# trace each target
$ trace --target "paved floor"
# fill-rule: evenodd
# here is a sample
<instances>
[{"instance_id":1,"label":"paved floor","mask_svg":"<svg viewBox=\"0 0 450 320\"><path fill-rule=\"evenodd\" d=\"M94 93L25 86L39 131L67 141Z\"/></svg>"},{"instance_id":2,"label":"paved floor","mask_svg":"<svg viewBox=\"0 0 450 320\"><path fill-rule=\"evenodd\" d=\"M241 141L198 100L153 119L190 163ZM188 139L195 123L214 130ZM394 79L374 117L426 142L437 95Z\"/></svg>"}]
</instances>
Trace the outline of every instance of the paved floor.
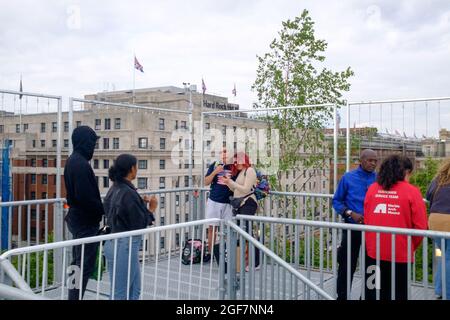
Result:
<instances>
[{"instance_id":1,"label":"paved floor","mask_svg":"<svg viewBox=\"0 0 450 320\"><path fill-rule=\"evenodd\" d=\"M214 262L204 264L184 265L180 262L179 256L174 258L161 260L157 263L151 262L145 265L143 275L143 300L164 299L198 300L219 299L219 275L218 264ZM304 284L290 275L288 271L283 272L283 268L270 265L266 265L253 273L245 273L243 279L238 284L237 299L280 299L285 300L292 299L296 300L309 299L315 300L319 296L312 290L308 290ZM86 300L99 299L109 299L110 282L108 273L104 272L101 282L90 280L85 297ZM328 272L321 273L312 271L308 274L307 270L298 270L305 276L332 296L334 291L335 285L332 274ZM412 300L434 299L433 288L425 289L416 285L411 285L411 292ZM361 278L356 273L351 293L351 300L359 300L361 291ZM61 287L45 293L47 297L61 299ZM225 280L227 290L227 280ZM250 288L255 288L251 292Z\"/></svg>"}]
</instances>

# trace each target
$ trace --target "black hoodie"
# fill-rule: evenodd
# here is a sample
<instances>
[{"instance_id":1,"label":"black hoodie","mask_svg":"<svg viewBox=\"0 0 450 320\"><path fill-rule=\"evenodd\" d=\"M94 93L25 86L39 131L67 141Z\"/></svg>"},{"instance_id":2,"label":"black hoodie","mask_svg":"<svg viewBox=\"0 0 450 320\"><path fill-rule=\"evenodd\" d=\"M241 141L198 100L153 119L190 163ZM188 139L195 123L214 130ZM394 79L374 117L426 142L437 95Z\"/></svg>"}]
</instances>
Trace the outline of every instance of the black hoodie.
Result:
<instances>
[{"instance_id":1,"label":"black hoodie","mask_svg":"<svg viewBox=\"0 0 450 320\"><path fill-rule=\"evenodd\" d=\"M87 126L80 126L73 131L72 138L72 142L74 150L71 156L67 159L64 170L64 178L67 195L67 202L70 207L68 217L70 222L79 226L86 225L98 225L104 215L104 211L95 175L89 162L92 159L96 142L98 138L94 130Z\"/></svg>"}]
</instances>

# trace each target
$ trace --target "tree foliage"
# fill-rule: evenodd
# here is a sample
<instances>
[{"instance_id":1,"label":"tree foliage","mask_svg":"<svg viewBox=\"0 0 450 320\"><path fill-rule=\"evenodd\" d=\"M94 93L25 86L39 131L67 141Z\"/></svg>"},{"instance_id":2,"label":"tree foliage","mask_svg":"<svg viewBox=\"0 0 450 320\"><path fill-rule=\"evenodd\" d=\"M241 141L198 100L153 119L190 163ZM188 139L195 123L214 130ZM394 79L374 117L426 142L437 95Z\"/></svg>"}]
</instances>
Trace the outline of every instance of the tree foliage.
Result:
<instances>
[{"instance_id":1,"label":"tree foliage","mask_svg":"<svg viewBox=\"0 0 450 320\"><path fill-rule=\"evenodd\" d=\"M282 28L278 35L271 43L269 52L257 57L258 61L257 76L252 88L257 93L258 101L253 108L271 108L293 106L325 104L343 104L342 92L350 90L349 78L354 74L350 67L340 72L334 72L323 66L325 59L324 53L327 47L327 41L315 38L314 23L306 9L301 14L293 20L282 21ZM324 168L325 155L329 150L324 142L325 138L324 129L333 118L333 107L316 107L284 110L267 113L265 117L270 129L277 129L279 134L280 149L279 169L277 175L278 187L281 191L281 175L288 170L304 168Z\"/></svg>"},{"instance_id":2,"label":"tree foliage","mask_svg":"<svg viewBox=\"0 0 450 320\"><path fill-rule=\"evenodd\" d=\"M425 160L423 168L416 169L411 178L410 177L410 182L418 187L424 197L428 188L436 174L439 166L439 161L434 159L430 157Z\"/></svg>"}]
</instances>

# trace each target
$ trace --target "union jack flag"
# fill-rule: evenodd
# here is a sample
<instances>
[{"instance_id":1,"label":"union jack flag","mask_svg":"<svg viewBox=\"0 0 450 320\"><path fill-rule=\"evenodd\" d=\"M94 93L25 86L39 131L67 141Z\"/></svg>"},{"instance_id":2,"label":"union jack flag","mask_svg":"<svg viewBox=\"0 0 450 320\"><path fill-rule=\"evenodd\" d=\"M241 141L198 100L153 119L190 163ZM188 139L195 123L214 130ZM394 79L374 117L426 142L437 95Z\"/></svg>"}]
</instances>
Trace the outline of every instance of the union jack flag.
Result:
<instances>
[{"instance_id":1,"label":"union jack flag","mask_svg":"<svg viewBox=\"0 0 450 320\"><path fill-rule=\"evenodd\" d=\"M234 83L234 87L232 91L232 93L236 98L236 87Z\"/></svg>"},{"instance_id":2,"label":"union jack flag","mask_svg":"<svg viewBox=\"0 0 450 320\"><path fill-rule=\"evenodd\" d=\"M143 73L144 73L143 67L138 61L135 56L134 61L134 66L135 68Z\"/></svg>"}]
</instances>

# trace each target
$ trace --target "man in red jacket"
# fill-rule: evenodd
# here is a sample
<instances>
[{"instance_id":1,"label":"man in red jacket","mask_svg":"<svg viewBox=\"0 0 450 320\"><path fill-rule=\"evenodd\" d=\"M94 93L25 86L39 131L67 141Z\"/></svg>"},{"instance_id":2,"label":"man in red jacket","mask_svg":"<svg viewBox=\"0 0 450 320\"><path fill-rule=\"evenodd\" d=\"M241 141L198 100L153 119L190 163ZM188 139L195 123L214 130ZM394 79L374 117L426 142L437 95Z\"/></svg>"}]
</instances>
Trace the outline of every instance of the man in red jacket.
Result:
<instances>
[{"instance_id":1,"label":"man in red jacket","mask_svg":"<svg viewBox=\"0 0 450 320\"><path fill-rule=\"evenodd\" d=\"M419 189L408 182L409 176L413 168L412 163L408 158L397 155L393 155L384 160L377 177L377 182L370 186L366 195L364 203L364 219L366 225L381 226L414 229L427 229L427 221L426 208ZM407 236L401 235L395 235L395 257L392 251L392 234L386 233L380 233L379 250L380 266L379 264L380 288L376 288L370 281L366 281L366 299L375 299L377 289L381 289L379 297L383 300L407 300L407 286L408 276L407 271L408 263L414 262L414 253L421 241L422 237L412 237L411 246L411 252L407 253L408 243ZM367 232L365 236L366 242L366 268L368 277L375 270L377 253L376 240L376 232ZM395 261L395 297L391 296L391 276L392 261Z\"/></svg>"}]
</instances>

